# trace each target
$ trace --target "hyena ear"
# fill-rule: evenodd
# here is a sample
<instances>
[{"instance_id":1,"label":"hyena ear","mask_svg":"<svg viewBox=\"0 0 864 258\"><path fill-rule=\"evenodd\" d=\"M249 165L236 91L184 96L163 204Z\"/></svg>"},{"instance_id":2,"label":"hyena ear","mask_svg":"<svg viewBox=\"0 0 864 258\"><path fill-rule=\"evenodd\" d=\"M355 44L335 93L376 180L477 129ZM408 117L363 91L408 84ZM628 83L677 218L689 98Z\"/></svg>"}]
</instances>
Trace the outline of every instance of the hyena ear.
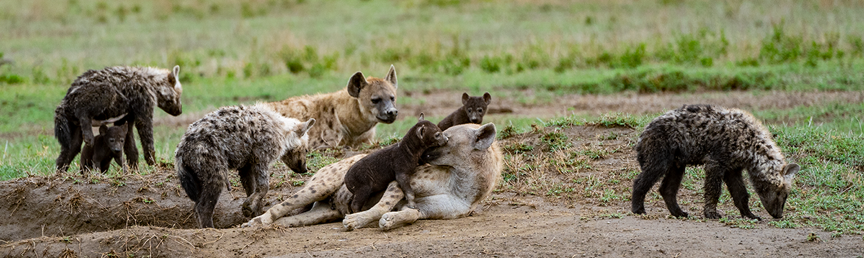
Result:
<instances>
[{"instance_id":1,"label":"hyena ear","mask_svg":"<svg viewBox=\"0 0 864 258\"><path fill-rule=\"evenodd\" d=\"M99 127L99 131L100 135L104 135L107 134L108 127L104 123Z\"/></svg>"},{"instance_id":2,"label":"hyena ear","mask_svg":"<svg viewBox=\"0 0 864 258\"><path fill-rule=\"evenodd\" d=\"M365 77L362 72L359 71L352 75L348 82L347 89L349 95L355 98L358 98L361 90L367 86L368 86L368 82L366 81Z\"/></svg>"},{"instance_id":3,"label":"hyena ear","mask_svg":"<svg viewBox=\"0 0 864 258\"><path fill-rule=\"evenodd\" d=\"M486 92L485 92L483 96L484 100L484 102L487 104L485 105L489 105L491 101L491 97L490 93Z\"/></svg>"},{"instance_id":4,"label":"hyena ear","mask_svg":"<svg viewBox=\"0 0 864 258\"><path fill-rule=\"evenodd\" d=\"M310 119L297 127L296 133L301 137L309 131L315 123L317 121L313 118L310 118Z\"/></svg>"},{"instance_id":5,"label":"hyena ear","mask_svg":"<svg viewBox=\"0 0 864 258\"><path fill-rule=\"evenodd\" d=\"M783 170L784 177L787 181L791 181L794 177L796 173L800 170L800 166L794 163L793 163L785 165L784 168L784 172Z\"/></svg>"},{"instance_id":6,"label":"hyena ear","mask_svg":"<svg viewBox=\"0 0 864 258\"><path fill-rule=\"evenodd\" d=\"M179 82L179 73L180 69L179 65L176 65L174 66L172 75L174 76L174 87L175 91L179 92L182 91L182 87L180 83Z\"/></svg>"},{"instance_id":7,"label":"hyena ear","mask_svg":"<svg viewBox=\"0 0 864 258\"><path fill-rule=\"evenodd\" d=\"M418 118L418 122L425 120L424 119L424 115L425 117L424 113L421 112Z\"/></svg>"},{"instance_id":8,"label":"hyena ear","mask_svg":"<svg viewBox=\"0 0 864 258\"><path fill-rule=\"evenodd\" d=\"M474 148L478 150L484 150L490 147L493 142L494 142L496 133L496 129L494 123L489 123L482 126L475 131L475 139L473 145Z\"/></svg>"},{"instance_id":9,"label":"hyena ear","mask_svg":"<svg viewBox=\"0 0 864 258\"><path fill-rule=\"evenodd\" d=\"M386 81L391 83L394 87L394 88L398 88L397 76L396 75L395 66L391 64L391 66L385 78Z\"/></svg>"},{"instance_id":10,"label":"hyena ear","mask_svg":"<svg viewBox=\"0 0 864 258\"><path fill-rule=\"evenodd\" d=\"M425 128L426 130L425 126L423 126L421 125L418 129L416 133L418 138L421 139L423 138L423 134L425 133Z\"/></svg>"},{"instance_id":11,"label":"hyena ear","mask_svg":"<svg viewBox=\"0 0 864 258\"><path fill-rule=\"evenodd\" d=\"M463 106L466 105L470 97L467 92L463 92L462 99L461 98Z\"/></svg>"},{"instance_id":12,"label":"hyena ear","mask_svg":"<svg viewBox=\"0 0 864 258\"><path fill-rule=\"evenodd\" d=\"M120 126L121 132L124 136L128 133L128 126L126 125L131 124L131 122L127 122L127 123Z\"/></svg>"}]
</instances>

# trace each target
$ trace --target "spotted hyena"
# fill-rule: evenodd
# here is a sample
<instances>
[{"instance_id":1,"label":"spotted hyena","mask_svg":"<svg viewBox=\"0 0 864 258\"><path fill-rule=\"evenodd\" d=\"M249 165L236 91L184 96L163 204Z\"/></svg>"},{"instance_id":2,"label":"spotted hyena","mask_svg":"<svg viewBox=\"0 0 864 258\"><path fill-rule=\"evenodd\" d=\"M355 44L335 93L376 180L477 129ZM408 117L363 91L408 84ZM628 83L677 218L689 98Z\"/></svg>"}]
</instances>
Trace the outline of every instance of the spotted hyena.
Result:
<instances>
[{"instance_id":1,"label":"spotted hyena","mask_svg":"<svg viewBox=\"0 0 864 258\"><path fill-rule=\"evenodd\" d=\"M343 219L343 225L349 230L366 226L375 221L379 221L378 226L386 230L412 223L419 219L451 219L467 216L490 194L498 182L503 165L502 153L495 140L495 126L491 124L482 125L465 124L452 127L443 132L449 141L443 146L431 149L424 154L424 159L429 164L417 167L410 183L415 192L416 209L407 208L403 199L404 194L395 181L390 183L386 191L365 204L362 212L348 215L352 195L343 182L343 178L350 167L366 155L357 155L327 166L319 170L300 190L283 202L272 207L268 211L244 224L243 227L275 223L287 226L302 226L323 223ZM314 203L312 209L303 213L287 217L283 217L290 212Z\"/></svg>"},{"instance_id":2,"label":"spotted hyena","mask_svg":"<svg viewBox=\"0 0 864 258\"><path fill-rule=\"evenodd\" d=\"M775 218L781 218L784 205L792 185L793 178L800 168L797 164L788 164L769 131L755 118L745 111L706 105L685 105L678 109L670 111L656 118L648 125L640 136L636 146L637 156L642 172L634 181L632 200L632 212L639 214L645 214L644 198L652 186L663 176L663 180L659 190L672 216L685 217L689 215L678 206L676 196L687 165L703 165L706 176L704 188L705 194L704 217L716 220L721 217L716 208L724 181L735 204L742 216L753 219L761 219L750 211L748 204L749 195L742 177L742 171L747 170L755 190L769 214Z\"/></svg>"},{"instance_id":3,"label":"spotted hyena","mask_svg":"<svg viewBox=\"0 0 864 258\"><path fill-rule=\"evenodd\" d=\"M181 95L182 87L179 81L179 65L170 70L148 67L109 67L102 70L89 70L78 77L72 84L60 104L55 110L55 135L61 146L61 152L56 161L56 166L59 171L66 171L68 166L80 151L82 142L93 144L94 136L90 127L97 120L105 120L113 118L120 118L114 125L121 125L128 122L134 124L140 136L146 162L150 165L155 165L155 154L152 123L154 108L158 107L171 115L176 116L182 113ZM134 139L134 134L130 126L125 141L124 149L129 167L137 167L138 153Z\"/></svg>"},{"instance_id":4,"label":"spotted hyena","mask_svg":"<svg viewBox=\"0 0 864 258\"><path fill-rule=\"evenodd\" d=\"M122 125L109 127L104 124L100 125L99 130L100 135L95 137L93 146L89 144L85 145L81 153L80 164L82 173L85 171L90 170L97 166L102 173L108 170L112 159L121 167L124 173L128 172L123 160L123 149L129 123Z\"/></svg>"},{"instance_id":5,"label":"spotted hyena","mask_svg":"<svg viewBox=\"0 0 864 258\"><path fill-rule=\"evenodd\" d=\"M352 212L358 212L367 201L375 194L385 190L390 182L396 181L405 194L408 208L415 208L414 193L409 182L420 160L421 155L428 149L446 144L447 139L436 125L424 119L423 113L421 113L418 122L408 130L405 136L397 143L371 153L351 166L346 175L344 181L347 188L354 196L350 206Z\"/></svg>"},{"instance_id":6,"label":"spotted hyena","mask_svg":"<svg viewBox=\"0 0 864 258\"><path fill-rule=\"evenodd\" d=\"M488 106L491 101L491 95L487 92L481 97L476 97L470 96L466 93L463 93L462 98L462 104L464 105L443 119L438 123L438 127L443 131L452 126L461 124L470 123L481 124L484 117L488 109Z\"/></svg>"},{"instance_id":7,"label":"spotted hyena","mask_svg":"<svg viewBox=\"0 0 864 258\"><path fill-rule=\"evenodd\" d=\"M190 199L196 203L194 209L201 227L213 227L212 215L222 189L228 185L227 174L229 170L238 170L242 184L247 194L247 199L242 206L243 214L248 217L257 216L262 213L263 200L269 188L268 167L287 152L303 147L308 144L307 132L315 123L314 118L304 123L292 118L283 117L266 106L261 104L252 106L240 106L224 107L207 115L190 125L177 148L175 156L175 166L182 186ZM299 171L301 167L295 167L291 164L301 164L305 172L305 156L301 156L302 161L285 163L295 171Z\"/></svg>"},{"instance_id":8,"label":"spotted hyena","mask_svg":"<svg viewBox=\"0 0 864 258\"><path fill-rule=\"evenodd\" d=\"M343 146L354 147L367 143L372 143L375 135L375 127L379 122L389 124L395 121L398 111L395 105L397 90L397 79L395 67L391 65L390 69L384 79L364 76L362 72L357 72L349 78L346 89L331 93L293 97L282 101L266 103L283 116L295 118L302 120L313 118L318 121L318 125L309 132L310 138L310 147L314 148Z\"/></svg>"}]
</instances>

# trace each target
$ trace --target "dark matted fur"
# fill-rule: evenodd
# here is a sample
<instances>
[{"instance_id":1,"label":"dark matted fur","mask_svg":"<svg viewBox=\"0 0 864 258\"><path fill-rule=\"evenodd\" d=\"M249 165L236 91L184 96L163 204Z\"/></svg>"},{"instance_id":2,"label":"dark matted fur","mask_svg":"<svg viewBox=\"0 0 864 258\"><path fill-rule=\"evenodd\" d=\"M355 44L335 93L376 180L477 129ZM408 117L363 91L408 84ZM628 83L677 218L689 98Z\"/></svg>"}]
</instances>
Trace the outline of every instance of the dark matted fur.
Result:
<instances>
[{"instance_id":1,"label":"dark matted fur","mask_svg":"<svg viewBox=\"0 0 864 258\"><path fill-rule=\"evenodd\" d=\"M80 160L81 172L94 169L94 165L98 165L98 167L102 173L108 170L112 159L123 169L124 173L128 172L123 160L123 150L125 139L130 122L123 125L108 127L104 124L99 127L99 135L94 138L94 145L86 144L83 148Z\"/></svg>"},{"instance_id":2,"label":"dark matted fur","mask_svg":"<svg viewBox=\"0 0 864 258\"><path fill-rule=\"evenodd\" d=\"M93 144L94 137L90 127L93 120L103 120L126 115L114 125L121 125L129 122L133 123L139 132L146 162L150 165L155 165L152 122L154 107L158 107L173 116L181 115L182 107L180 98L182 87L178 80L179 66L175 66L173 72L168 70L148 67L109 67L102 70L89 70L78 77L72 84L67 93L55 111L55 135L61 146L61 152L56 161L57 170L66 171L68 166L81 149L81 143ZM137 167L138 155L133 132L129 126L125 142L124 151L130 167Z\"/></svg>"},{"instance_id":3,"label":"dark matted fur","mask_svg":"<svg viewBox=\"0 0 864 258\"><path fill-rule=\"evenodd\" d=\"M487 92L481 97L476 97L470 96L466 93L463 93L462 98L462 104L464 105L452 113L439 122L437 126L443 131L453 126L468 123L481 124L484 117L487 111L488 106L491 102L491 95Z\"/></svg>"},{"instance_id":4,"label":"dark matted fur","mask_svg":"<svg viewBox=\"0 0 864 258\"><path fill-rule=\"evenodd\" d=\"M410 177L417 166L421 155L426 149L446 144L447 138L436 125L423 119L422 112L419 120L407 133L400 142L371 153L351 166L345 176L344 181L347 188L354 196L350 206L352 212L359 212L371 196L386 189L389 183L396 180L405 194L409 207L414 208L414 193L410 185Z\"/></svg>"},{"instance_id":5,"label":"dark matted fur","mask_svg":"<svg viewBox=\"0 0 864 258\"><path fill-rule=\"evenodd\" d=\"M676 196L687 165L705 165L705 199L704 216L713 220L721 217L716 208L724 181L735 204L742 216L753 219L761 219L750 211L748 204L749 197L742 176L742 170L747 170L751 181L763 205L772 217L781 219L785 202L791 187L794 175L801 168L796 164L787 164L780 149L773 140L770 132L755 118L745 111L706 105L685 105L678 109L670 111L654 119L640 136L636 146L637 156L642 172L634 181L632 200L632 212L639 214L645 214L644 201L645 195L660 178L664 177L659 190L671 214L682 218L689 215L678 207Z\"/></svg>"},{"instance_id":6,"label":"dark matted fur","mask_svg":"<svg viewBox=\"0 0 864 258\"><path fill-rule=\"evenodd\" d=\"M308 148L308 137L306 133L315 123L314 118L302 123L295 119L284 117L262 104L252 106L238 106L224 107L208 114L189 126L177 148L175 155L175 166L182 186L191 200L195 201L195 210L201 227L213 227L213 210L223 187L228 185L227 172L238 169L242 184L247 194L247 199L242 206L243 215L250 217L261 215L264 204L263 200L269 188L269 166L287 152ZM291 161L285 163L295 171L305 171L305 156L301 156L299 162ZM302 169L296 165L302 165Z\"/></svg>"}]
</instances>

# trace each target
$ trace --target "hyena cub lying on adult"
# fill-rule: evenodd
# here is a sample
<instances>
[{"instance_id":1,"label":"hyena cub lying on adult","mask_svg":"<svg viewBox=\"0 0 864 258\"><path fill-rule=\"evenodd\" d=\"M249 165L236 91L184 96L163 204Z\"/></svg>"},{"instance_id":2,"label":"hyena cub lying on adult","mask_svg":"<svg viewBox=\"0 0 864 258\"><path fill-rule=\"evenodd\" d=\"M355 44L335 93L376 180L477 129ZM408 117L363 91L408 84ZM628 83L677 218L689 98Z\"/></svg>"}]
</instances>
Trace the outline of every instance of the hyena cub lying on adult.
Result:
<instances>
[{"instance_id":1,"label":"hyena cub lying on adult","mask_svg":"<svg viewBox=\"0 0 864 258\"><path fill-rule=\"evenodd\" d=\"M801 168L796 164L787 164L780 149L773 140L770 132L755 118L745 111L706 105L685 105L678 109L670 111L654 119L646 128L640 137L636 146L637 156L642 172L634 181L632 201L632 212L639 214L645 214L644 199L646 194L659 178L665 176L659 190L671 214L678 217L685 217L689 215L680 209L676 197L686 166L704 164L705 175L705 198L704 217L711 219L717 219L721 217L716 208L722 189L722 181L726 184L735 205L739 210L742 216L753 219L761 219L750 211L748 204L749 196L742 178L742 170L746 169L756 192L759 196L763 205L772 217L781 219L785 202L791 187L794 176Z\"/></svg>"},{"instance_id":2,"label":"hyena cub lying on adult","mask_svg":"<svg viewBox=\"0 0 864 258\"><path fill-rule=\"evenodd\" d=\"M421 156L427 149L445 145L448 139L436 125L424 119L424 115L421 113L418 121L398 143L372 153L352 165L345 176L344 181L347 188L354 196L350 206L352 212L359 212L373 194L384 191L390 183L395 179L405 194L408 207L415 208L414 193L410 184L410 178L418 164Z\"/></svg>"},{"instance_id":3,"label":"hyena cub lying on adult","mask_svg":"<svg viewBox=\"0 0 864 258\"><path fill-rule=\"evenodd\" d=\"M228 185L227 174L229 170L238 169L243 187L247 194L247 199L242 206L243 214L248 217L259 216L262 212L263 200L269 188L269 178L268 167L280 157L290 152L306 148L308 144L307 132L315 123L314 118L302 123L296 119L283 117L264 105L240 106L224 107L207 115L190 125L178 146L175 156L175 166L182 186L189 197L196 203L194 208L201 227L213 227L213 212L223 187ZM294 171L305 170L305 156L287 155L304 160L285 162Z\"/></svg>"},{"instance_id":4,"label":"hyena cub lying on adult","mask_svg":"<svg viewBox=\"0 0 864 258\"><path fill-rule=\"evenodd\" d=\"M98 165L99 169L103 173L110 168L110 163L112 159L123 169L124 173L128 172L123 160L123 149L128 126L132 126L130 122L123 125L108 127L103 123L99 128L99 135L94 138L94 145L86 144L81 153L81 172L93 169L94 165Z\"/></svg>"},{"instance_id":5,"label":"hyena cub lying on adult","mask_svg":"<svg viewBox=\"0 0 864 258\"><path fill-rule=\"evenodd\" d=\"M476 97L470 96L466 93L463 93L462 98L462 104L464 105L452 113L439 122L437 126L443 131L454 125L464 124L468 123L481 124L487 110L487 108L491 101L491 95L487 92L481 97Z\"/></svg>"}]
</instances>

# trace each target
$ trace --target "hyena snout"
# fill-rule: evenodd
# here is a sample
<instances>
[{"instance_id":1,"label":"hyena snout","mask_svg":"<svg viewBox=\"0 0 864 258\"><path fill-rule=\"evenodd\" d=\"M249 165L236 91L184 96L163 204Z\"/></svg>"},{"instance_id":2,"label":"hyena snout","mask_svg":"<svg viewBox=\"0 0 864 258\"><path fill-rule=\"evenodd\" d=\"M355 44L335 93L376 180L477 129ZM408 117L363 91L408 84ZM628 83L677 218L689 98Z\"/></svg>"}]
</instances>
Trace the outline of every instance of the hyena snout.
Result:
<instances>
[{"instance_id":1,"label":"hyena snout","mask_svg":"<svg viewBox=\"0 0 864 258\"><path fill-rule=\"evenodd\" d=\"M394 107L391 106L390 108L384 109L384 111L380 112L378 116L377 117L380 121L381 122L389 124L395 121L398 115L398 110Z\"/></svg>"}]
</instances>

